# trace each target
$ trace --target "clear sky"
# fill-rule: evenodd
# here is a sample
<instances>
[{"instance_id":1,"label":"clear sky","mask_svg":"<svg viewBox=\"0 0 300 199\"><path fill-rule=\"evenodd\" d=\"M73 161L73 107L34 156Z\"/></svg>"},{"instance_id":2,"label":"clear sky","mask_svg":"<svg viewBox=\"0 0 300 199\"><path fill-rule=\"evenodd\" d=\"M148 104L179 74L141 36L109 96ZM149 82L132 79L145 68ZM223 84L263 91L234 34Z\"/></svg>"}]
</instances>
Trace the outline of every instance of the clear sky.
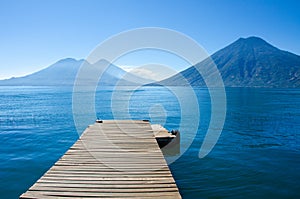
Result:
<instances>
[{"instance_id":1,"label":"clear sky","mask_svg":"<svg viewBox=\"0 0 300 199\"><path fill-rule=\"evenodd\" d=\"M300 55L300 1L282 0L200 0L193 1L189 0L184 1L168 0L109 0L105 1L97 0L51 0L47 1L33 0L20 1L10 0L0 0L0 71L0 79L28 74L46 67L63 58L70 57L78 59L85 58L101 42L110 36L129 29L144 27L160 27L172 29L183 33L193 38L211 54L234 41L240 37L257 36L261 37L277 47Z\"/></svg>"}]
</instances>

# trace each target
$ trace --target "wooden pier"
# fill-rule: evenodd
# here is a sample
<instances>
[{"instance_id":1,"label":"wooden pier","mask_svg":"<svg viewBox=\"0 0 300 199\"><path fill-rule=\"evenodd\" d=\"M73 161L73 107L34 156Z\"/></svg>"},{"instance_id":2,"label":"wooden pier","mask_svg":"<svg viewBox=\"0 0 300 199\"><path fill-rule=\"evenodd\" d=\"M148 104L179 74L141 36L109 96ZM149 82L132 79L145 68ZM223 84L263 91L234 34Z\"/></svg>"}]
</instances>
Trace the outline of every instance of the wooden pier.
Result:
<instances>
[{"instance_id":1,"label":"wooden pier","mask_svg":"<svg viewBox=\"0 0 300 199\"><path fill-rule=\"evenodd\" d=\"M99 121L87 128L77 142L26 192L19 197L22 198L120 198L173 198L171 199L181 198L177 187L162 153L157 143L149 121L116 120L106 121Z\"/></svg>"}]
</instances>

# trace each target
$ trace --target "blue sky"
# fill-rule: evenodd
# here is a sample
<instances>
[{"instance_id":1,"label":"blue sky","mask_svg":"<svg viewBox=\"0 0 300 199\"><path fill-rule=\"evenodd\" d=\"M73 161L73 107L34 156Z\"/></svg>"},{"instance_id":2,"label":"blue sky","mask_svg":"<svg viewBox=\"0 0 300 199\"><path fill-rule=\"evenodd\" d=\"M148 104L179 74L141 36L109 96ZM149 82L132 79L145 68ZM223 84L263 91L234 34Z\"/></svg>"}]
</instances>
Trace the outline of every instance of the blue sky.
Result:
<instances>
[{"instance_id":1,"label":"blue sky","mask_svg":"<svg viewBox=\"0 0 300 199\"><path fill-rule=\"evenodd\" d=\"M46 67L62 58L70 57L78 59L85 58L101 42L111 36L130 29L144 27L160 27L172 29L184 33L195 40L211 54L234 41L240 37L257 36L261 37L277 47L300 55L300 1L268 0L209 0L183 1L167 0L161 1L157 0L118 0L97 1L85 0L63 0L59 1L53 0L46 1L32 0L21 1L7 0L0 0L0 7L0 56L1 60L0 67L0 79L24 75ZM123 63L129 65L135 63Z\"/></svg>"}]
</instances>

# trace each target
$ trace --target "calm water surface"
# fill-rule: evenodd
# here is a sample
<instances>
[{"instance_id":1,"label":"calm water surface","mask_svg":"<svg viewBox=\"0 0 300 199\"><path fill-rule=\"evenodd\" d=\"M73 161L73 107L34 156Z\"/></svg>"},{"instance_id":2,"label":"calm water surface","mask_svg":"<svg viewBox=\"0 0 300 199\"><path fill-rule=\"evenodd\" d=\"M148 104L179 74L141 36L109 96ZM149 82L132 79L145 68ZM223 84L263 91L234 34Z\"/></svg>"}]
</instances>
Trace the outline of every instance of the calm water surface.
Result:
<instances>
[{"instance_id":1,"label":"calm water surface","mask_svg":"<svg viewBox=\"0 0 300 199\"><path fill-rule=\"evenodd\" d=\"M169 89L157 87L143 87L133 92L126 89L118 91L117 106L121 106L127 99L121 97L130 94L128 119L150 119L152 123L160 123L169 129L181 129L181 154L176 161L172 163L170 167L183 198L300 198L300 89L265 89L231 88L226 90L227 96L227 115L225 125L218 143L210 154L202 159L198 158L199 149L209 125L211 108L209 95L207 89L195 89L198 101L201 118L197 132L191 132L189 128L194 121L194 109L189 114L182 116L180 101ZM72 89L66 88L40 87L0 87L0 198L16 198L25 191L46 171L53 165L78 138L78 134L74 123L72 109ZM102 119L112 119L123 113L111 111L111 98L114 92L109 89L97 91L95 100L96 116ZM80 133L89 123L94 123L90 118L77 127ZM181 124L181 117L190 117L190 123ZM175 157L166 157L169 162ZM184 88L177 88L182 90L184 95Z\"/></svg>"}]
</instances>

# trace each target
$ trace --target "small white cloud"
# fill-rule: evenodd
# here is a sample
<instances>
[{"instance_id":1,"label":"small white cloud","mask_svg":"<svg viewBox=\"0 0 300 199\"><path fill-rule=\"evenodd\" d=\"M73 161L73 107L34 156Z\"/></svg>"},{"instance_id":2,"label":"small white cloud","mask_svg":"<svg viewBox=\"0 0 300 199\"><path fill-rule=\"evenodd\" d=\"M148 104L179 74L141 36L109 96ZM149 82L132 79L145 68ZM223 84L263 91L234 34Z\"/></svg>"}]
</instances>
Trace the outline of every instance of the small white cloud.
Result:
<instances>
[{"instance_id":1,"label":"small white cloud","mask_svg":"<svg viewBox=\"0 0 300 199\"><path fill-rule=\"evenodd\" d=\"M131 68L129 72L137 76L147 79L158 81L165 79L174 75L178 72L169 67L159 64L148 64L140 67L132 68Z\"/></svg>"},{"instance_id":2,"label":"small white cloud","mask_svg":"<svg viewBox=\"0 0 300 199\"><path fill-rule=\"evenodd\" d=\"M143 68L133 68L135 69L131 69L129 72L135 75L143 78L157 81L161 79L158 78L159 74L153 72L153 71Z\"/></svg>"},{"instance_id":3,"label":"small white cloud","mask_svg":"<svg viewBox=\"0 0 300 199\"><path fill-rule=\"evenodd\" d=\"M133 69L139 66L124 65L121 66L117 66L119 67L124 70L124 71L129 72Z\"/></svg>"},{"instance_id":4,"label":"small white cloud","mask_svg":"<svg viewBox=\"0 0 300 199\"><path fill-rule=\"evenodd\" d=\"M178 72L177 71L167 66L160 64L148 64L146 65L139 66L127 65L119 65L118 67L122 68L125 71L134 75L142 78L151 80L158 81L165 79L174 75Z\"/></svg>"}]
</instances>

